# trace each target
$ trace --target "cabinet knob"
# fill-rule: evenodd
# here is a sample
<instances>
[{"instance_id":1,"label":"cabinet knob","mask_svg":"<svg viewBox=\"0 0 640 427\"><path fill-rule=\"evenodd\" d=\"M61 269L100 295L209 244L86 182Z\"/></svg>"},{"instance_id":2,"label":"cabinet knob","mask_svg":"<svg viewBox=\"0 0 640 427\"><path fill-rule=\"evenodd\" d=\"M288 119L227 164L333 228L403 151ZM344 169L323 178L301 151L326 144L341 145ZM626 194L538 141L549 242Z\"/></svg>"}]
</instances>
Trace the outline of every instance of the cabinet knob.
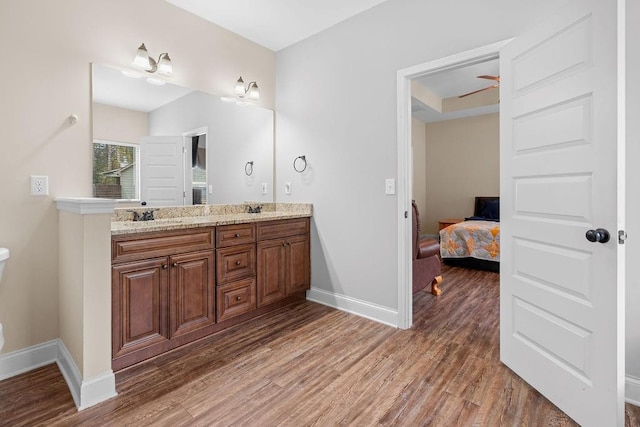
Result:
<instances>
[{"instance_id":1,"label":"cabinet knob","mask_svg":"<svg viewBox=\"0 0 640 427\"><path fill-rule=\"evenodd\" d=\"M167 269L168 267L168 265L167 264L163 264L162 267L162 269Z\"/></svg>"},{"instance_id":2,"label":"cabinet knob","mask_svg":"<svg viewBox=\"0 0 640 427\"><path fill-rule=\"evenodd\" d=\"M241 234L237 233L235 235L236 238L240 237L240 235Z\"/></svg>"},{"instance_id":3,"label":"cabinet knob","mask_svg":"<svg viewBox=\"0 0 640 427\"><path fill-rule=\"evenodd\" d=\"M174 268L178 266L178 265L175 261L173 264L172 262L172 267L174 267Z\"/></svg>"},{"instance_id":4,"label":"cabinet knob","mask_svg":"<svg viewBox=\"0 0 640 427\"><path fill-rule=\"evenodd\" d=\"M282 245L283 247L286 246L286 242L283 242Z\"/></svg>"},{"instance_id":5,"label":"cabinet knob","mask_svg":"<svg viewBox=\"0 0 640 427\"><path fill-rule=\"evenodd\" d=\"M236 265L238 266L242 263L240 261L236 261Z\"/></svg>"},{"instance_id":6,"label":"cabinet knob","mask_svg":"<svg viewBox=\"0 0 640 427\"><path fill-rule=\"evenodd\" d=\"M242 298L239 296L237 296L236 299L236 301L241 301Z\"/></svg>"}]
</instances>

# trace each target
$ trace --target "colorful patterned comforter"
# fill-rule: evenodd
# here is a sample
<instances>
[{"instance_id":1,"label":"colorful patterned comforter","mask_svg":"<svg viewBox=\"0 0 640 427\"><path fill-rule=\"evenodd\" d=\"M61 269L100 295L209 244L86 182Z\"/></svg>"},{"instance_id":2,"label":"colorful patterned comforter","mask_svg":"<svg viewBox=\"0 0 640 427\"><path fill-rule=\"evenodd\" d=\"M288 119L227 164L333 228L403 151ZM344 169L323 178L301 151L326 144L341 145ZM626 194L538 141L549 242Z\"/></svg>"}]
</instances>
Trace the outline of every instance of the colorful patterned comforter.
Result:
<instances>
[{"instance_id":1,"label":"colorful patterned comforter","mask_svg":"<svg viewBox=\"0 0 640 427\"><path fill-rule=\"evenodd\" d=\"M440 231L440 249L442 258L460 258L471 257L484 260L495 261L499 261L500 257L500 247L499 222L487 221L464 221L460 223L452 225Z\"/></svg>"}]
</instances>

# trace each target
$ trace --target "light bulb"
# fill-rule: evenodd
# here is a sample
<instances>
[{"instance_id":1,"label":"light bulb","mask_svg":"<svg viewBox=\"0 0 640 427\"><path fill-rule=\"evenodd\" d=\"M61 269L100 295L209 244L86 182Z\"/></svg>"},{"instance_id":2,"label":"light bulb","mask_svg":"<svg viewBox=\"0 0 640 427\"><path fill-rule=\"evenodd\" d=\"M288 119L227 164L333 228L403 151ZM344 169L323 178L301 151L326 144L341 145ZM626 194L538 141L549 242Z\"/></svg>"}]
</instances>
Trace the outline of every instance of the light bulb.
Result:
<instances>
[{"instance_id":1,"label":"light bulb","mask_svg":"<svg viewBox=\"0 0 640 427\"><path fill-rule=\"evenodd\" d=\"M140 47L139 47L132 63L135 66L144 70L151 70L152 68L151 62L150 62L147 50L143 42Z\"/></svg>"},{"instance_id":2,"label":"light bulb","mask_svg":"<svg viewBox=\"0 0 640 427\"><path fill-rule=\"evenodd\" d=\"M250 87L248 95L249 99L254 100L259 100L260 96L259 93L259 89L256 83L254 82L250 84Z\"/></svg>"},{"instance_id":3,"label":"light bulb","mask_svg":"<svg viewBox=\"0 0 640 427\"><path fill-rule=\"evenodd\" d=\"M169 56L168 53L164 53L160 55L157 72L164 75L168 76L172 76L173 74L172 68L172 64Z\"/></svg>"},{"instance_id":4,"label":"light bulb","mask_svg":"<svg viewBox=\"0 0 640 427\"><path fill-rule=\"evenodd\" d=\"M245 94L244 82L241 76L237 81L234 88L234 93L239 96L243 97Z\"/></svg>"}]
</instances>

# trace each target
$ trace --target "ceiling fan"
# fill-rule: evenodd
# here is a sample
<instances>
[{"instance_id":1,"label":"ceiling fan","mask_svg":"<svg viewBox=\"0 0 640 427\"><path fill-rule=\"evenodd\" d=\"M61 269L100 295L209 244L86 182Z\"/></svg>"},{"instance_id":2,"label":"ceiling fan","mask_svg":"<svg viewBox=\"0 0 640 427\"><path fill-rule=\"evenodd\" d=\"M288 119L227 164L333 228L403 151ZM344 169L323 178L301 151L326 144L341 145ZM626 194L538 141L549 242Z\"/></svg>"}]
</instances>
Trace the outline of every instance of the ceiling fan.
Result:
<instances>
[{"instance_id":1,"label":"ceiling fan","mask_svg":"<svg viewBox=\"0 0 640 427\"><path fill-rule=\"evenodd\" d=\"M461 98L491 89L500 87L499 86L500 78L500 76L485 75L477 76L477 78L479 78L491 80L495 81L496 83L490 86L477 90L463 94L458 96L458 98Z\"/></svg>"}]
</instances>

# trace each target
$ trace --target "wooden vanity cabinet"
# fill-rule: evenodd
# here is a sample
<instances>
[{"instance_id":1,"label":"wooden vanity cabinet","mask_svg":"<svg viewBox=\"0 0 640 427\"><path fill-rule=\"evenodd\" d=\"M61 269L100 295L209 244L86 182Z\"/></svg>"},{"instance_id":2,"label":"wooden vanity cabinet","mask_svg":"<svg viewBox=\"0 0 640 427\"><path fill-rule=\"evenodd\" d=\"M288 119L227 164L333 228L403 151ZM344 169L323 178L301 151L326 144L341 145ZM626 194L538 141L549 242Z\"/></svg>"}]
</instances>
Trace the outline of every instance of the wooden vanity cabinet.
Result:
<instances>
[{"instance_id":1,"label":"wooden vanity cabinet","mask_svg":"<svg viewBox=\"0 0 640 427\"><path fill-rule=\"evenodd\" d=\"M197 228L128 234L112 236L112 370L117 371L175 348L304 298L310 286L310 251L309 218Z\"/></svg>"},{"instance_id":2,"label":"wooden vanity cabinet","mask_svg":"<svg viewBox=\"0 0 640 427\"><path fill-rule=\"evenodd\" d=\"M257 306L261 307L283 299L288 296L310 289L310 240L309 233L310 227L308 218L301 219L272 221L257 224Z\"/></svg>"},{"instance_id":3,"label":"wooden vanity cabinet","mask_svg":"<svg viewBox=\"0 0 640 427\"><path fill-rule=\"evenodd\" d=\"M209 334L215 324L215 274L213 228L203 229L145 233L140 235L113 236L112 243L112 364L114 371L133 364ZM145 258L149 253L160 256ZM117 262L124 257L127 261Z\"/></svg>"}]
</instances>

